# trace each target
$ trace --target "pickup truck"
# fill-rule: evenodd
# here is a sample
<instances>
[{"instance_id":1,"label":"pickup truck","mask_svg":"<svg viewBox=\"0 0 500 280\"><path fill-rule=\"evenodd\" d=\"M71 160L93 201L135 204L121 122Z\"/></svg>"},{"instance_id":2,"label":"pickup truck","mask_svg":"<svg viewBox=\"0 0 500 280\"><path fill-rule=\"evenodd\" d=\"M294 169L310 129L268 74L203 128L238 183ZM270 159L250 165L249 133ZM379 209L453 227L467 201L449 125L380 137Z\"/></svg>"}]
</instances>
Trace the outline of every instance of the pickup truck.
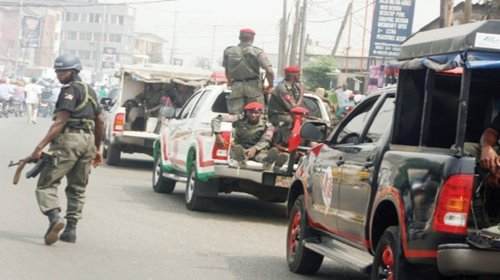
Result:
<instances>
[{"instance_id":1,"label":"pickup truck","mask_svg":"<svg viewBox=\"0 0 500 280\"><path fill-rule=\"evenodd\" d=\"M220 115L228 114L226 98L230 91L224 86L208 86L195 93L186 103L174 119L167 120L162 125L160 139L155 142L154 149L155 167L153 171L153 188L156 193L171 193L178 182L186 182L185 199L186 207L191 210L205 210L210 199L220 193L241 192L251 194L260 199L271 202L284 202L287 197L289 183L293 169L288 173L264 172L261 163L249 161L244 169L233 165L229 155L229 151L232 140L232 124L228 122L222 122L221 136L224 140L224 145L215 145L215 138L212 133L211 120ZM318 119L327 126L331 123L327 107L319 97L306 93L304 103L309 111L309 115L317 121Z\"/></svg>"},{"instance_id":2,"label":"pickup truck","mask_svg":"<svg viewBox=\"0 0 500 280\"><path fill-rule=\"evenodd\" d=\"M500 21L485 21L415 34L401 46L399 86L369 96L348 114L325 140L312 124L304 124L301 134L303 138L317 143L300 162L291 185L288 198L289 222L287 233L286 258L290 270L296 273L313 274L319 269L325 256L341 264L346 264L370 275L370 279L475 279L486 276L500 277L500 248L480 249L470 242L470 237L482 229L498 224L500 220L499 191L484 184L485 177L476 161L476 155L467 151L466 145L479 142L481 135L498 112L496 101L500 99L500 54L498 46L488 45L488 38L500 38Z\"/></svg>"},{"instance_id":3,"label":"pickup truck","mask_svg":"<svg viewBox=\"0 0 500 280\"><path fill-rule=\"evenodd\" d=\"M103 154L108 165L119 165L122 153L141 153L153 156L153 143L158 139L159 135L158 131L160 118L157 115L153 116L146 114L137 118L131 118L131 108L144 106L134 99L143 92L146 95L153 94L157 95L166 88L171 87L174 80L179 80L194 87L199 87L205 84L209 80L210 72L200 69L163 65L149 64L145 65L129 65L121 67L121 83L118 95L105 101L105 134ZM158 109L161 103L158 99Z\"/></svg>"}]
</instances>

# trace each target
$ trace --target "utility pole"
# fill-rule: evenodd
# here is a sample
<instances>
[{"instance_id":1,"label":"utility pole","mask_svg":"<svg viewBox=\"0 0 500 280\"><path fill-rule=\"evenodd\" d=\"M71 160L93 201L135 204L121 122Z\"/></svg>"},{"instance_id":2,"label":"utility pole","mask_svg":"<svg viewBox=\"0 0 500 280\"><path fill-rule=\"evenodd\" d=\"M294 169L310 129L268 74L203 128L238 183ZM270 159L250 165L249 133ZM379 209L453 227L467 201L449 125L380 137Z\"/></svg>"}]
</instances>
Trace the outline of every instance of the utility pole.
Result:
<instances>
[{"instance_id":1,"label":"utility pole","mask_svg":"<svg viewBox=\"0 0 500 280\"><path fill-rule=\"evenodd\" d=\"M352 0L348 5L345 14L335 41L334 46L331 53L332 56L335 56L336 53L340 42L340 40L348 18L352 10Z\"/></svg>"},{"instance_id":2,"label":"utility pole","mask_svg":"<svg viewBox=\"0 0 500 280\"><path fill-rule=\"evenodd\" d=\"M212 28L212 46L211 55L211 59L210 63L211 63L210 67L213 68L214 68L215 64L215 41L216 37L217 25L213 25Z\"/></svg>"},{"instance_id":3,"label":"utility pole","mask_svg":"<svg viewBox=\"0 0 500 280\"><path fill-rule=\"evenodd\" d=\"M278 76L281 76L282 71L281 71L286 63L287 35L288 28L287 23L288 25L287 14L287 0L283 0L283 13L282 18L280 22L280 37L279 46L278 67Z\"/></svg>"},{"instance_id":4,"label":"utility pole","mask_svg":"<svg viewBox=\"0 0 500 280\"><path fill-rule=\"evenodd\" d=\"M441 0L440 5L440 27L446 27L451 26L453 18L453 1L449 0Z\"/></svg>"},{"instance_id":5,"label":"utility pole","mask_svg":"<svg viewBox=\"0 0 500 280\"><path fill-rule=\"evenodd\" d=\"M19 65L19 60L21 56L22 61L20 62L24 64L24 53L22 47L23 34L22 36L23 28L23 16L24 10L23 8L24 0L20 0L19 13L19 24L18 22L19 27L18 36L18 40L16 49L15 54L16 55L15 59L14 72L14 76L17 76Z\"/></svg>"},{"instance_id":6,"label":"utility pole","mask_svg":"<svg viewBox=\"0 0 500 280\"><path fill-rule=\"evenodd\" d=\"M177 17L178 11L174 11L174 18L172 38L172 43L170 57L170 64L173 64L174 62L174 56L176 45L176 33Z\"/></svg>"},{"instance_id":7,"label":"utility pole","mask_svg":"<svg viewBox=\"0 0 500 280\"><path fill-rule=\"evenodd\" d=\"M306 30L307 12L307 8L308 0L304 0L302 8L301 24L300 41L299 63L299 65L302 73L302 68L303 66L306 53L305 52L307 43L306 36Z\"/></svg>"},{"instance_id":8,"label":"utility pole","mask_svg":"<svg viewBox=\"0 0 500 280\"><path fill-rule=\"evenodd\" d=\"M295 15L295 20L293 29L291 46L290 57L289 65L293 65L297 64L297 50L299 42L299 38L300 10L300 0L296 0Z\"/></svg>"},{"instance_id":9,"label":"utility pole","mask_svg":"<svg viewBox=\"0 0 500 280\"><path fill-rule=\"evenodd\" d=\"M368 12L369 4L369 0L365 0L365 7L364 20L362 36L362 47L361 51L360 68L360 72L363 72L368 66L368 55L366 60L367 62L365 67L363 67L363 59L365 52L365 43L367 27Z\"/></svg>"},{"instance_id":10,"label":"utility pole","mask_svg":"<svg viewBox=\"0 0 500 280\"><path fill-rule=\"evenodd\" d=\"M348 37L346 50L345 59L345 72L347 72L348 65L350 52L351 44L352 26L352 15L353 17L352 10L351 11L349 14L349 20L348 33ZM351 1L351 5L353 2L354 1Z\"/></svg>"},{"instance_id":11,"label":"utility pole","mask_svg":"<svg viewBox=\"0 0 500 280\"><path fill-rule=\"evenodd\" d=\"M472 8L472 1L470 0L465 0L464 7L464 22L462 23L467 23L471 22Z\"/></svg>"}]
</instances>

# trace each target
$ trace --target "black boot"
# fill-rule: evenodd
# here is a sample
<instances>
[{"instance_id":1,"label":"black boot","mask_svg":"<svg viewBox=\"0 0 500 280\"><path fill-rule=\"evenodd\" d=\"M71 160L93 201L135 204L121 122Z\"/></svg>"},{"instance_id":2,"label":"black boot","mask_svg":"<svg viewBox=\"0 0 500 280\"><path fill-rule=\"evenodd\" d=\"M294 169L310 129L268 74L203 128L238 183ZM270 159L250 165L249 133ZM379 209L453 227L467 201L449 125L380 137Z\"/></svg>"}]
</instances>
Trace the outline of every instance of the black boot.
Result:
<instances>
[{"instance_id":1,"label":"black boot","mask_svg":"<svg viewBox=\"0 0 500 280\"><path fill-rule=\"evenodd\" d=\"M49 227L45 235L45 244L47 245L51 245L53 244L58 240L58 236L60 232L64 227L64 220L60 217L60 213L59 209L53 209L46 213L48 217L49 221Z\"/></svg>"},{"instance_id":2,"label":"black boot","mask_svg":"<svg viewBox=\"0 0 500 280\"><path fill-rule=\"evenodd\" d=\"M59 239L62 241L71 243L75 243L76 241L76 221L68 220L66 227L61 235Z\"/></svg>"}]
</instances>

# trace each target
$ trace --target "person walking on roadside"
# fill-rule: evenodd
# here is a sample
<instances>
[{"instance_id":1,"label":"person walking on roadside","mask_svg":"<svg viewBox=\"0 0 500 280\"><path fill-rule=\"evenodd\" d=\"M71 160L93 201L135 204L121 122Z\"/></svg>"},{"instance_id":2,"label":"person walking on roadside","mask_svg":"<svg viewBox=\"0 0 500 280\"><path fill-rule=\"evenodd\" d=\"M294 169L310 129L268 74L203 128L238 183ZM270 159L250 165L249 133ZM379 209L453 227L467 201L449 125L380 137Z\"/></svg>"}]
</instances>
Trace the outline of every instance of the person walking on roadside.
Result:
<instances>
[{"instance_id":1,"label":"person walking on roadside","mask_svg":"<svg viewBox=\"0 0 500 280\"><path fill-rule=\"evenodd\" d=\"M49 152L52 156L52 162L42 169L36 188L36 196L41 212L49 218L49 226L45 236L45 244L50 245L59 240L72 243L76 242L76 226L81 217L84 204L86 187L88 183L91 165L95 167L103 162L99 151L104 131L103 126L102 111L95 92L88 84L82 82L79 73L82 68L78 57L71 55L62 55L56 58L54 65L58 80L63 84L56 104L54 120L46 135L36 147L31 155L31 160L39 160L45 147L50 143ZM66 217L66 227L64 220L60 215L61 209L58 197L58 187L63 177L67 178L67 185L65 189L67 200ZM58 236L64 227L64 232Z\"/></svg>"},{"instance_id":2,"label":"person walking on roadside","mask_svg":"<svg viewBox=\"0 0 500 280\"><path fill-rule=\"evenodd\" d=\"M230 86L232 90L228 98L228 110L230 114L239 115L243 114L244 106L251 102L258 102L264 105L265 101L263 90L263 82L260 77L260 68L265 70L265 76L268 85L265 91L270 91L273 87L274 73L270 62L263 50L257 47L253 46L255 31L247 28L240 30L239 38L240 42L237 46L230 46L224 50L223 59L223 64L228 82L228 86Z\"/></svg>"},{"instance_id":3,"label":"person walking on roadside","mask_svg":"<svg viewBox=\"0 0 500 280\"><path fill-rule=\"evenodd\" d=\"M32 78L30 83L27 84L24 89L25 91L26 96L25 100L28 119L28 123L36 124L37 122L38 108L40 101L42 90L40 86L36 84L37 79L36 78Z\"/></svg>"}]
</instances>

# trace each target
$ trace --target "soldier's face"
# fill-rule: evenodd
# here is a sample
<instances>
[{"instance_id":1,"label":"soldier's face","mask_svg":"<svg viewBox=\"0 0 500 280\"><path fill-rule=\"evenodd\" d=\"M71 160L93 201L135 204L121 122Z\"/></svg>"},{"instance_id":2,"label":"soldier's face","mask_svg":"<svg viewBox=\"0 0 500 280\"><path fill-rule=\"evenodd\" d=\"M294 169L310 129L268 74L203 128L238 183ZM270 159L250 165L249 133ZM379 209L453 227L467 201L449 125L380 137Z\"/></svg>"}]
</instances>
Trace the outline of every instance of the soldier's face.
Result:
<instances>
[{"instance_id":1,"label":"soldier's face","mask_svg":"<svg viewBox=\"0 0 500 280\"><path fill-rule=\"evenodd\" d=\"M247 110L246 112L247 118L249 122L249 123L254 124L258 123L260 120L261 114L262 116L262 111L260 110Z\"/></svg>"},{"instance_id":2,"label":"soldier's face","mask_svg":"<svg viewBox=\"0 0 500 280\"><path fill-rule=\"evenodd\" d=\"M57 78L61 84L65 84L69 82L71 78L72 74L72 70L59 70L61 71L56 71Z\"/></svg>"}]
</instances>

